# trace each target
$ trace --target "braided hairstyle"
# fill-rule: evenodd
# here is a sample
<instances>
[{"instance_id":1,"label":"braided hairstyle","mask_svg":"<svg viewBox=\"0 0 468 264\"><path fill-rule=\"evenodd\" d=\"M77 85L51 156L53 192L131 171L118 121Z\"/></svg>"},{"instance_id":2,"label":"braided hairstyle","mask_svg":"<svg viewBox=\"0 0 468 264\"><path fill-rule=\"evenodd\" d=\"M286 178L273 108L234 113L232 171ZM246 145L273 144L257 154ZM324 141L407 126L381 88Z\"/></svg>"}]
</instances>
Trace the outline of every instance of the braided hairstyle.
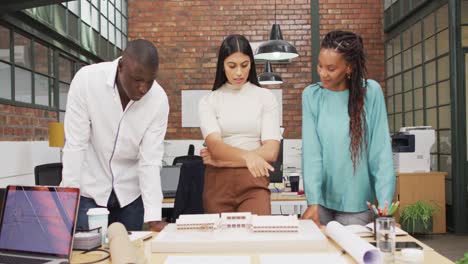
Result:
<instances>
[{"instance_id":1,"label":"braided hairstyle","mask_svg":"<svg viewBox=\"0 0 468 264\"><path fill-rule=\"evenodd\" d=\"M350 132L350 147L351 157L353 164L354 172L356 171L356 167L362 155L363 150L367 148L366 132L367 128L365 118L366 114L364 110L364 102L366 91L367 79L366 58L364 52L362 37L352 32L339 30L329 32L322 41L321 45L321 49L332 49L336 52L342 54L347 63L351 66L352 72L347 75L346 80L349 90L348 111L350 118L350 122L349 126Z\"/></svg>"}]
</instances>

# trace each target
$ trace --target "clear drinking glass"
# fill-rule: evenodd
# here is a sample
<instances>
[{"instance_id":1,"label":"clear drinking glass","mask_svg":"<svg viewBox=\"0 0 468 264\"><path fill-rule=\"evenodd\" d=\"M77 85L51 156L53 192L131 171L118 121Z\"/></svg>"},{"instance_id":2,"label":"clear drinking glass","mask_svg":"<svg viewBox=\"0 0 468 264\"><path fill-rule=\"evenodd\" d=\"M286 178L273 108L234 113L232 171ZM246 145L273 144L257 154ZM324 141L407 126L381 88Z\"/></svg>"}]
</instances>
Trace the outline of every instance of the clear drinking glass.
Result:
<instances>
[{"instance_id":1,"label":"clear drinking glass","mask_svg":"<svg viewBox=\"0 0 468 264\"><path fill-rule=\"evenodd\" d=\"M376 220L376 237L377 247L382 253L382 257L385 263L394 263L394 258L396 238L395 231L395 219L392 217L378 217Z\"/></svg>"}]
</instances>

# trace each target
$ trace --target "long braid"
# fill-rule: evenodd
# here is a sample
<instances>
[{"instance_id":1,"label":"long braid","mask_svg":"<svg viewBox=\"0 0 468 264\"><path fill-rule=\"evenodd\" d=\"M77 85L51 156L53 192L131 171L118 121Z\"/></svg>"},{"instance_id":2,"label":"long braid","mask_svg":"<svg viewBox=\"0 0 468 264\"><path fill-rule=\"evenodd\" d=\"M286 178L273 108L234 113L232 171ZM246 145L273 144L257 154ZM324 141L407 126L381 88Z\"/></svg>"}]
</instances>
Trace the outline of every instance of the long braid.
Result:
<instances>
[{"instance_id":1,"label":"long braid","mask_svg":"<svg viewBox=\"0 0 468 264\"><path fill-rule=\"evenodd\" d=\"M354 33L345 31L332 31L327 34L322 41L321 48L333 49L337 52L343 55L345 60L351 65L352 71L346 78L349 89L348 111L350 118L350 146L351 158L353 163L354 173L358 164L364 150L367 149L367 140L365 135L367 130L366 115L364 108L364 100L366 92L367 77L366 58L364 53L363 42L362 38L358 35Z\"/></svg>"}]
</instances>

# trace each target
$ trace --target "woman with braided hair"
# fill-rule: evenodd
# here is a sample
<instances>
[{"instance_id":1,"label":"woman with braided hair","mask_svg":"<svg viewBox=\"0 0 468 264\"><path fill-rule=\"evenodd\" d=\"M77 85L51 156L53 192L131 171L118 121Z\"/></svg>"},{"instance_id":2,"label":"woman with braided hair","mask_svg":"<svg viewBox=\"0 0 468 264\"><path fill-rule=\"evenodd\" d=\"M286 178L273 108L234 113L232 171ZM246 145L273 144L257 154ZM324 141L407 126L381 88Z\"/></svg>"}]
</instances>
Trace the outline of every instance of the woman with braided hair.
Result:
<instances>
[{"instance_id":1,"label":"woman with braided hair","mask_svg":"<svg viewBox=\"0 0 468 264\"><path fill-rule=\"evenodd\" d=\"M370 221L371 212L365 202L377 200L381 208L394 197L395 177L392 157L391 142L383 93L381 87L376 81L368 79L362 38L355 33L344 31L331 31L322 40L318 61L317 71L321 81L309 86L303 91L302 157L304 184L308 207L302 218L314 220L318 225L324 225L333 220L337 221L344 225L355 224L365 225Z\"/></svg>"}]
</instances>

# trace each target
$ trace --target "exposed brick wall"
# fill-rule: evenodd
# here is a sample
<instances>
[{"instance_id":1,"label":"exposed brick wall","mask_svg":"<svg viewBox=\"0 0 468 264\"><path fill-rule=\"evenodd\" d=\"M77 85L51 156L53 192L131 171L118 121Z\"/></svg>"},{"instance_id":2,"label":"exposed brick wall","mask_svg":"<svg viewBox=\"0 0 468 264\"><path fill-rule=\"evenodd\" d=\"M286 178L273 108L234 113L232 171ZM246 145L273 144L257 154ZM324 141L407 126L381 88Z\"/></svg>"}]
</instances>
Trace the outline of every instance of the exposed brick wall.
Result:
<instances>
[{"instance_id":1,"label":"exposed brick wall","mask_svg":"<svg viewBox=\"0 0 468 264\"><path fill-rule=\"evenodd\" d=\"M369 74L369 78L374 79L380 83L384 87L385 70L384 67L384 42L383 23L384 1L380 0L322 0L319 1L320 11L320 35L323 36L328 32L336 29L353 31L361 35L364 40L364 46L367 56L367 67Z\"/></svg>"},{"instance_id":2,"label":"exposed brick wall","mask_svg":"<svg viewBox=\"0 0 468 264\"><path fill-rule=\"evenodd\" d=\"M275 20L275 0L252 1L248 0L196 1L161 0L157 1L141 0L129 0L129 38L142 37L151 40L158 46L162 58L159 79L170 97L171 111L167 139L196 139L201 138L198 128L181 128L181 89L210 89L214 80L217 52L220 43L225 36L232 33L244 34L250 41L262 41L268 39L271 26ZM273 65L274 71L280 74L285 82L280 86L283 90L283 124L286 129L285 138L301 138L301 93L306 86L319 80L312 80L312 61L318 58L311 58L312 50L311 37L310 0L276 0L276 20L281 26L284 38L297 47L300 56L287 65ZM319 0L320 27L321 38L329 30L340 29L355 31L363 36L368 59L369 77L378 81L383 85L384 75L384 67L383 0ZM259 74L263 69L263 65L257 65Z\"/></svg>"},{"instance_id":3,"label":"exposed brick wall","mask_svg":"<svg viewBox=\"0 0 468 264\"><path fill-rule=\"evenodd\" d=\"M275 20L275 11L274 0L264 0L260 1L242 0L233 1L221 0L190 1L164 0L153 1L145 0L129 0L129 39L144 38L154 42L160 51L161 62L158 80L165 89L170 99L171 111L166 139L201 139L199 128L181 128L181 90L188 89L211 89L214 81L218 49L224 37L234 33L243 34L252 42L268 40L271 27ZM303 89L312 82L311 65L310 0L285 1L277 0L276 20L280 24L284 39L296 46L300 56L287 65L273 65L274 71L282 76L284 82L281 86L283 90L283 125L286 129L286 136L290 138L300 138L301 122L301 94ZM258 74L263 71L263 65L257 65ZM279 86L267 86L273 88L278 88Z\"/></svg>"},{"instance_id":4,"label":"exposed brick wall","mask_svg":"<svg viewBox=\"0 0 468 264\"><path fill-rule=\"evenodd\" d=\"M53 122L57 120L57 113L40 109L36 109L6 105L0 105L0 141L25 141L48 140L48 123Z\"/></svg>"}]
</instances>

